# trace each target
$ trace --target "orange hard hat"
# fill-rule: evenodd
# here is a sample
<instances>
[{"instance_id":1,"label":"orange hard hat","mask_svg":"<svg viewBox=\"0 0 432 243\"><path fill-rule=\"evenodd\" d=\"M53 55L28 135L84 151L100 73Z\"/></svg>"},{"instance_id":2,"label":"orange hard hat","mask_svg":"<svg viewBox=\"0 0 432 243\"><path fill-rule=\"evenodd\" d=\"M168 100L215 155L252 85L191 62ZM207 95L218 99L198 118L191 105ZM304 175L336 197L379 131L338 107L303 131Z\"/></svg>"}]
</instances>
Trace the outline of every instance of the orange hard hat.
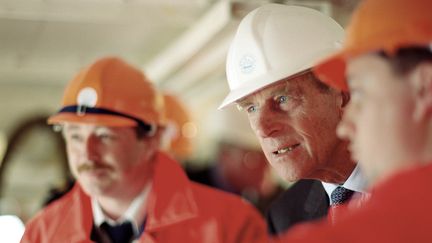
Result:
<instances>
[{"instance_id":1,"label":"orange hard hat","mask_svg":"<svg viewBox=\"0 0 432 243\"><path fill-rule=\"evenodd\" d=\"M192 154L193 146L191 134L188 134L188 126L193 125L190 113L186 107L176 96L166 93L162 96L164 97L165 111L165 116L167 121L166 126L169 138L168 139L168 150L174 154L178 158L187 158Z\"/></svg>"},{"instance_id":2,"label":"orange hard hat","mask_svg":"<svg viewBox=\"0 0 432 243\"><path fill-rule=\"evenodd\" d=\"M163 100L161 95L157 91L153 85L144 75L141 71L131 66L118 58L112 57L106 57L98 60L80 72L75 78L71 80L65 90L62 102L62 110L48 118L48 124L55 124L65 122L73 122L88 123L106 126L135 126L139 125L149 129L163 123Z\"/></svg>"},{"instance_id":3,"label":"orange hard hat","mask_svg":"<svg viewBox=\"0 0 432 243\"><path fill-rule=\"evenodd\" d=\"M350 23L347 28L346 38L343 49L339 52L323 61L313 69L318 78L331 86L344 90L348 89L345 77L345 72L346 60L362 54L378 51L383 51L390 55L394 54L398 49L413 46L430 46L432 42L432 0L366 0L359 4L358 8L354 13Z\"/></svg>"}]
</instances>

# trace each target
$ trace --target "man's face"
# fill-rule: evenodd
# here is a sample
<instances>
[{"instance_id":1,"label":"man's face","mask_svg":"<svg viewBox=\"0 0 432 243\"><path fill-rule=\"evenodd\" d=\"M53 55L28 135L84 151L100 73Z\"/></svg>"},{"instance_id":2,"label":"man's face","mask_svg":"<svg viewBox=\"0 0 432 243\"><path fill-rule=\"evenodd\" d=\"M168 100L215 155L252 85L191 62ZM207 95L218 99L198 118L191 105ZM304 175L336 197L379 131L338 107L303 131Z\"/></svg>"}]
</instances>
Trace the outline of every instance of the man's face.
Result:
<instances>
[{"instance_id":1,"label":"man's face","mask_svg":"<svg viewBox=\"0 0 432 243\"><path fill-rule=\"evenodd\" d=\"M334 164L344 162L349 166L349 158L344 143L336 137L336 127L340 119L342 111L342 95L334 90L322 88L318 86L311 73L308 72L289 80L283 80L246 97L238 103L242 110L247 111L250 123L259 140L266 157L271 164L285 180L292 181L304 178L310 178L333 182L343 181L348 176L345 169L346 165ZM345 156L346 158L335 158L338 156Z\"/></svg>"},{"instance_id":2,"label":"man's face","mask_svg":"<svg viewBox=\"0 0 432 243\"><path fill-rule=\"evenodd\" d=\"M413 126L414 97L408 81L395 73L385 59L375 54L368 54L349 60L347 67L347 74L349 86L351 93L351 101L347 107L338 129L339 136L350 140L350 149L354 158L358 161L369 181L373 181L405 163L415 162L410 160L415 152L420 147L418 143L420 136Z\"/></svg>"},{"instance_id":3,"label":"man's face","mask_svg":"<svg viewBox=\"0 0 432 243\"><path fill-rule=\"evenodd\" d=\"M63 129L63 133L66 143L69 165L72 172L75 177L86 192L91 195L114 196L128 195L129 190L136 190L137 183L141 183L145 177L150 175L153 156L157 148L156 144L152 138L148 138L138 139L135 128L129 127L113 127L99 126L77 123L65 123Z\"/></svg>"}]
</instances>

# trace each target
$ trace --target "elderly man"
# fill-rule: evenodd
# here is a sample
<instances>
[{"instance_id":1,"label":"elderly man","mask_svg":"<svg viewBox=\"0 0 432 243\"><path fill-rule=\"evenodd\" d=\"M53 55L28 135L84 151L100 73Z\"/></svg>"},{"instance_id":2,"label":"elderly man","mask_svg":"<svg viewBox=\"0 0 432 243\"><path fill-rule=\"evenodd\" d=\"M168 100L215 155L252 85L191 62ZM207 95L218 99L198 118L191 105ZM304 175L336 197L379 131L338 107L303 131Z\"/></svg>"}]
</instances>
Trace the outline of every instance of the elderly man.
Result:
<instances>
[{"instance_id":1,"label":"elderly man","mask_svg":"<svg viewBox=\"0 0 432 243\"><path fill-rule=\"evenodd\" d=\"M22 242L126 242L241 242L263 242L266 236L264 223L255 209L237 197L190 182L178 164L164 153L159 151L160 141L164 123L162 98L152 85L139 70L116 58L104 58L97 61L81 72L70 82L65 91L62 108L58 113L50 117L48 122L60 126L66 142L69 166L78 183L68 194L51 204L28 223Z\"/></svg>"},{"instance_id":2,"label":"elderly man","mask_svg":"<svg viewBox=\"0 0 432 243\"><path fill-rule=\"evenodd\" d=\"M344 109L349 99L348 94L326 86L315 77L311 69L320 59L336 51L344 34L343 29L332 19L317 11L303 7L269 4L261 7L248 14L241 22L228 54L227 63L227 75L230 91L220 108L235 103L248 114L250 123L270 164L276 169L282 178L288 181L295 181L301 179L314 179L299 181L276 201L269 210L268 217L269 229L271 233L280 233L296 223L326 216L329 204L337 205L348 199L356 191L362 191L364 182L347 149L347 143L336 137L336 127L341 118Z\"/></svg>"},{"instance_id":3,"label":"elderly man","mask_svg":"<svg viewBox=\"0 0 432 243\"><path fill-rule=\"evenodd\" d=\"M340 89L350 89L352 97L338 128L339 136L350 139L352 153L369 179L370 183L370 198L359 208L349 207L355 200L346 206L342 219L332 226L322 223L317 226L305 225L291 231L281 242L332 242L389 242L393 243L432 242L431 226L432 222L432 194L430 190L432 183L432 18L430 13L432 2L428 0L367 0L362 2L356 11L348 28L346 44L341 52L329 58L316 67L316 73L327 83Z\"/></svg>"}]
</instances>

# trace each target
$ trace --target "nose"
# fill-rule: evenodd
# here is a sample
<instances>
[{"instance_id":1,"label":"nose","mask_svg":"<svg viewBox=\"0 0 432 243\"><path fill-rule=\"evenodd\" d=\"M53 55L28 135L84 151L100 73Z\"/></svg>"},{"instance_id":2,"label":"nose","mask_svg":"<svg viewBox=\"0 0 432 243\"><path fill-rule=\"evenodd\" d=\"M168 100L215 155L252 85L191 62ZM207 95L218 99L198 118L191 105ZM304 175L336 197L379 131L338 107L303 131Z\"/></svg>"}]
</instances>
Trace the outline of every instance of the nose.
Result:
<instances>
[{"instance_id":1,"label":"nose","mask_svg":"<svg viewBox=\"0 0 432 243\"><path fill-rule=\"evenodd\" d=\"M349 140L353 139L354 136L356 131L355 125L353 121L353 108L351 104L348 104L343 115L341 120L338 125L336 130L338 137L342 139Z\"/></svg>"},{"instance_id":2,"label":"nose","mask_svg":"<svg viewBox=\"0 0 432 243\"><path fill-rule=\"evenodd\" d=\"M272 108L268 105L262 107L261 108L258 112L257 110L256 118L252 120L251 118L251 125L254 129L257 135L263 138L271 137L272 136L276 134L280 131L282 130L282 126L278 119L279 114L272 110Z\"/></svg>"},{"instance_id":3,"label":"nose","mask_svg":"<svg viewBox=\"0 0 432 243\"><path fill-rule=\"evenodd\" d=\"M98 150L99 144L97 138L94 136L89 136L87 140L85 145L86 147L86 155L88 160L93 161L98 161L99 157L99 148Z\"/></svg>"}]
</instances>

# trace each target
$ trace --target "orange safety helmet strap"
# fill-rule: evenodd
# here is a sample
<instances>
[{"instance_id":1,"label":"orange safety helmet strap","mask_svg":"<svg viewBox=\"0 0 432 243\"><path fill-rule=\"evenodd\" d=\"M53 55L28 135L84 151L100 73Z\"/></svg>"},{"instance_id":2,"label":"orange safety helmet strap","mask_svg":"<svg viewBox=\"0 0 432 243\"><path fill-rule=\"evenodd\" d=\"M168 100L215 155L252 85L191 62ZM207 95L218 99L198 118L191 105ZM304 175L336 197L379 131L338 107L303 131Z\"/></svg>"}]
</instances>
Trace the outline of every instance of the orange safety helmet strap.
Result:
<instances>
[{"instance_id":1,"label":"orange safety helmet strap","mask_svg":"<svg viewBox=\"0 0 432 243\"><path fill-rule=\"evenodd\" d=\"M155 126L147 123L136 117L123 113L103 108L97 108L85 106L79 106L73 105L75 106L66 106L61 109L58 113L75 113L79 116L80 115L85 115L86 113L91 114L100 114L118 116L128 118L135 121L139 127L143 128L146 133L152 134L155 129Z\"/></svg>"}]
</instances>

